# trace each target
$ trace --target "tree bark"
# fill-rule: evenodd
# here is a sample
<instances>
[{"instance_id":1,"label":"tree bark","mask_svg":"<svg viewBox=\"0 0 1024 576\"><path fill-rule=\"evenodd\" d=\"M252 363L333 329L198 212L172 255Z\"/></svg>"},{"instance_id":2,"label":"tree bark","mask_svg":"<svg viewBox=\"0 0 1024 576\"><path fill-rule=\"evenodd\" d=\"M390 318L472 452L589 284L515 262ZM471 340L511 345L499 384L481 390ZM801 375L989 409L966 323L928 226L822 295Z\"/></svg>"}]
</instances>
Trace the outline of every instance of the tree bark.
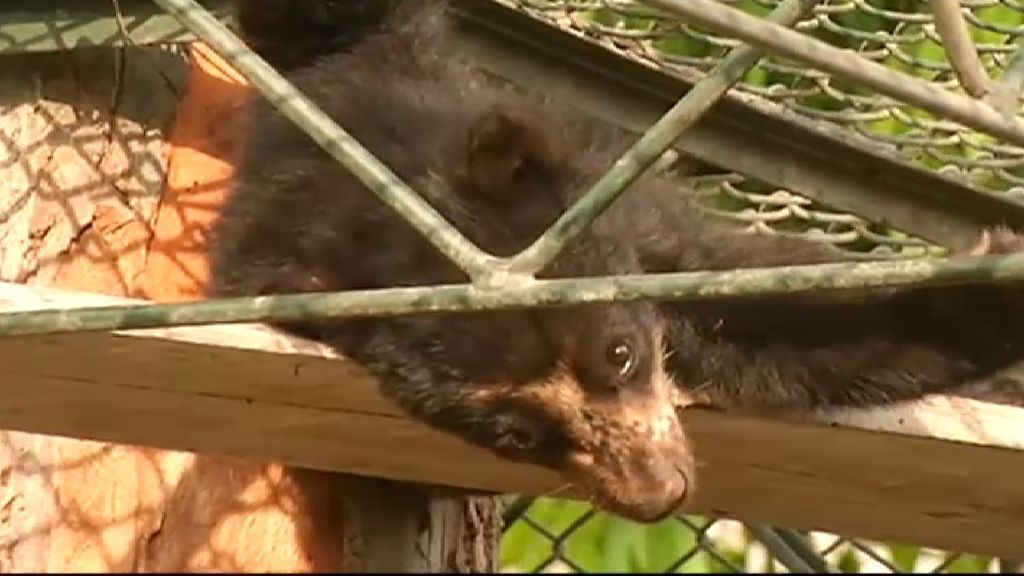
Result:
<instances>
[{"instance_id":1,"label":"tree bark","mask_svg":"<svg viewBox=\"0 0 1024 576\"><path fill-rule=\"evenodd\" d=\"M9 58L0 77L0 279L164 301L202 298L205 279L205 234L231 181L233 159L244 130L242 103L253 94L239 76L205 46L192 45L188 58L155 48L95 49ZM501 522L496 499L488 497L438 497L425 488L226 458L7 431L0 433L0 572L58 572L273 571L290 572L387 571L496 571Z\"/></svg>"}]
</instances>

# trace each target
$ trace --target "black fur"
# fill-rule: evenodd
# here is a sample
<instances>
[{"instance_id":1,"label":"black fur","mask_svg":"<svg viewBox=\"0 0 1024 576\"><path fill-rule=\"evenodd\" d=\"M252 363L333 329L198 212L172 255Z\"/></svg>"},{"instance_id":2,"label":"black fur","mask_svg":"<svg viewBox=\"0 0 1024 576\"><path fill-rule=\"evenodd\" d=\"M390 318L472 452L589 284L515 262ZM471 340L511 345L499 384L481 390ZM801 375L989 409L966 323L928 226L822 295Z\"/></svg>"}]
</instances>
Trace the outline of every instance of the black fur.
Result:
<instances>
[{"instance_id":1,"label":"black fur","mask_svg":"<svg viewBox=\"0 0 1024 576\"><path fill-rule=\"evenodd\" d=\"M573 473L609 507L644 520L666 515L685 496L692 463L668 397L673 388L661 369L664 328L652 302L454 315L426 315L280 326L288 331L327 342L371 369L390 398L422 421L506 456ZM290 73L290 80L474 242L489 252L508 256L522 249L562 213L581 188L599 174L620 149L611 133L549 104L499 86L441 55L444 21L426 2L408 27L397 25L341 53ZM251 109L252 128L235 189L214 232L211 264L213 296L361 289L463 282L468 279L404 220L261 98ZM635 249L618 238L619 219L604 218L570 245L543 273L547 278L637 273L641 268ZM663 432L654 419L672 418Z\"/></svg>"},{"instance_id":2,"label":"black fur","mask_svg":"<svg viewBox=\"0 0 1024 576\"><path fill-rule=\"evenodd\" d=\"M886 403L957 388L968 379L984 377L1024 357L1024 312L1018 285L895 290L685 303L639 303L448 315L425 315L281 326L290 332L324 341L373 370L387 395L420 420L508 457L566 471L590 487L609 509L639 519L659 519L691 491L692 461L677 422L668 443L652 447L636 418L660 417L662 404L675 401L661 389L663 351L677 391L717 407L758 412ZM535 95L503 87L444 55L443 1L426 0L344 51L288 73L293 82L475 243L496 255L510 255L524 248L609 167L630 142L619 132ZM214 296L359 289L461 282L468 279L370 191L261 99L252 108L253 127L235 190L216 229L211 259ZM672 183L647 174L540 274L555 277L734 268L838 261L841 255L827 245L808 241L741 234L694 208ZM1001 231L984 252L1020 251L1019 237ZM630 353L627 371L615 352L622 343Z\"/></svg>"},{"instance_id":3,"label":"black fur","mask_svg":"<svg viewBox=\"0 0 1024 576\"><path fill-rule=\"evenodd\" d=\"M1012 283L981 285L823 293L781 297L752 297L710 302L667 302L660 304L671 325L669 366L680 386L699 393L703 400L718 407L755 412L798 411L835 406L867 406L909 400L936 393L978 397L981 389L964 384L987 377L1024 359L1024 285ZM780 237L729 234L717 226L695 223L680 206L650 233L641 252L646 271L715 270L842 261L838 251L823 243ZM996 240L984 253L1021 252L1021 236L1004 229L995 230ZM1010 394L1006 385L986 399L1003 403L1021 404L1024 394ZM672 207L661 205L663 213L671 214ZM663 233L670 225L676 233Z\"/></svg>"},{"instance_id":4,"label":"black fur","mask_svg":"<svg viewBox=\"0 0 1024 576\"><path fill-rule=\"evenodd\" d=\"M235 0L236 20L247 43L276 69L287 70L306 66L326 55L345 51L382 27L397 6L405 0Z\"/></svg>"}]
</instances>

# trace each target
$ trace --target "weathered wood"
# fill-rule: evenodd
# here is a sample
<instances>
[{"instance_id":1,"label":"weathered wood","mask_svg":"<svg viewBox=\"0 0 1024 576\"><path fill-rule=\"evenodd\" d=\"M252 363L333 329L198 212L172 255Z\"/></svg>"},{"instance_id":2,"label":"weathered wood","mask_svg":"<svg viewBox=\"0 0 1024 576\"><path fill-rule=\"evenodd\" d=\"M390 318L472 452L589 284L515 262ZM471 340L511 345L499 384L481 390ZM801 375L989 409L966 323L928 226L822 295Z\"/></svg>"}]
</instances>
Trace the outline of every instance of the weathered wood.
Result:
<instances>
[{"instance_id":1,"label":"weathered wood","mask_svg":"<svg viewBox=\"0 0 1024 576\"><path fill-rule=\"evenodd\" d=\"M231 455L384 478L503 492L546 493L565 484L557 475L533 467L508 463L405 418L379 394L373 381L362 368L314 344L289 338L261 325L222 325L115 333L68 334L0 340L0 365L5 366L5 393L0 399L0 427ZM747 520L981 553L1010 554L1019 550L1019 530L1024 520L1024 484L1012 480L1024 474L1024 410L962 399L939 397L888 409L819 415L805 421L755 419L692 409L683 417L697 445L701 490L694 512L723 514ZM0 310L109 304L112 298L0 285Z\"/></svg>"},{"instance_id":2,"label":"weathered wood","mask_svg":"<svg viewBox=\"0 0 1024 576\"><path fill-rule=\"evenodd\" d=\"M106 47L65 54L36 54L4 59L0 87L0 279L124 295L131 293L131 284L144 270L149 236L148 227L159 204L167 152L165 141L177 104L176 88L184 83L186 68L182 57L155 50L118 54ZM0 480L4 504L0 518L0 572L127 571L143 565L145 545L162 526L161 498L166 479L174 477L174 466L163 466L153 451L33 434L3 433L0 439Z\"/></svg>"}]
</instances>

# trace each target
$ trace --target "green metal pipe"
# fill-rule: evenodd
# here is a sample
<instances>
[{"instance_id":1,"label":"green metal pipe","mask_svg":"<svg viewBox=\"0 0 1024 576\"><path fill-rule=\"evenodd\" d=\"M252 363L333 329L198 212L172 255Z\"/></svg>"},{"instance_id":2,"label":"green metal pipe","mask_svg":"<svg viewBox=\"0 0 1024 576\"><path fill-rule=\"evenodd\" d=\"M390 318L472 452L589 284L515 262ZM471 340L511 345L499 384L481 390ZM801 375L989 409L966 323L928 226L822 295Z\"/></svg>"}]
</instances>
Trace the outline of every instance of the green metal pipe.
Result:
<instances>
[{"instance_id":1,"label":"green metal pipe","mask_svg":"<svg viewBox=\"0 0 1024 576\"><path fill-rule=\"evenodd\" d=\"M513 288L483 290L467 284L367 290L335 293L301 294L222 299L176 304L152 304L11 312L0 314L0 336L245 322L283 321L395 315L432 312L458 312L652 299L690 300L890 286L986 283L1024 279L1024 253L1005 256L846 263L736 270L723 272L704 271L616 277L545 280L534 280Z\"/></svg>"}]
</instances>

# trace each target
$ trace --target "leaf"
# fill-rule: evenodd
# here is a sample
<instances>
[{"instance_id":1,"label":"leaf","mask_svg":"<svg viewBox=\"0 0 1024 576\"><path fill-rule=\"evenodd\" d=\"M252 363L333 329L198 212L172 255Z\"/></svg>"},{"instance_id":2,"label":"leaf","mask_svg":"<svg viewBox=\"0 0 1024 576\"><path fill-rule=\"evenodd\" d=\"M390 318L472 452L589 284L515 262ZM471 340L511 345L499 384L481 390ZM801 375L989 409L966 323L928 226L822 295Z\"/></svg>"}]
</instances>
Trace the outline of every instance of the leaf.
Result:
<instances>
[{"instance_id":1,"label":"leaf","mask_svg":"<svg viewBox=\"0 0 1024 576\"><path fill-rule=\"evenodd\" d=\"M528 572L534 571L550 557L553 551L550 540L535 530L526 522L518 521L505 530L500 545L500 557L502 568L506 567Z\"/></svg>"},{"instance_id":2,"label":"leaf","mask_svg":"<svg viewBox=\"0 0 1024 576\"><path fill-rule=\"evenodd\" d=\"M619 561L617 557L620 544L607 538L609 515L602 513L597 513L576 529L568 538L565 545L565 556L587 572L624 572L628 567L628 563Z\"/></svg>"},{"instance_id":3,"label":"leaf","mask_svg":"<svg viewBox=\"0 0 1024 576\"><path fill-rule=\"evenodd\" d=\"M920 554L920 548L900 545L892 545L888 547L893 564L902 571L909 572L913 572Z\"/></svg>"}]
</instances>

